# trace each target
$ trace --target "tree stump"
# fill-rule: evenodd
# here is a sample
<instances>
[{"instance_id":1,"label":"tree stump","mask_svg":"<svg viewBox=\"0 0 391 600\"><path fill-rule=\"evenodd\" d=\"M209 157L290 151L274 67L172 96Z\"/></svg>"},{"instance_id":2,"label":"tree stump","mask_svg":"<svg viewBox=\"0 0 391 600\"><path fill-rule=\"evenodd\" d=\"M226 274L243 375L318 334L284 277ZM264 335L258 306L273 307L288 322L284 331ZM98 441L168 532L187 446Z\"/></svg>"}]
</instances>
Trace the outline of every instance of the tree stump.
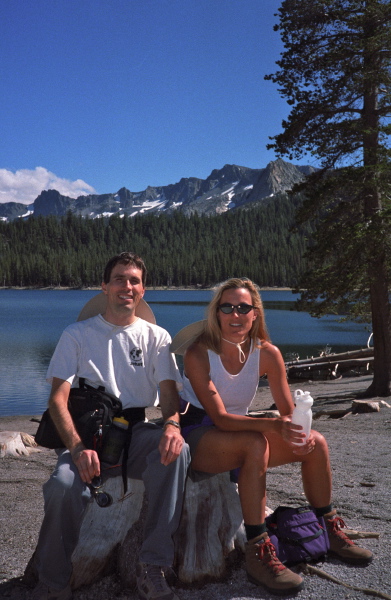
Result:
<instances>
[{"instance_id":1,"label":"tree stump","mask_svg":"<svg viewBox=\"0 0 391 600\"><path fill-rule=\"evenodd\" d=\"M188 584L222 580L226 575L234 559L238 558L244 549L245 540L240 503L236 485L230 481L229 473L222 473L194 483L189 477L186 486L183 509L180 525L174 539L175 545L175 566L180 582ZM105 482L103 489L113 497L114 502L110 507L102 508L94 501L89 504L84 515L79 541L72 557L73 573L71 584L74 589L90 584L105 575L117 571L125 588L135 587L136 579L135 570L142 541L144 520L147 504L144 498L144 487L141 481L129 479L127 496L122 500L122 477L113 477Z\"/></svg>"}]
</instances>

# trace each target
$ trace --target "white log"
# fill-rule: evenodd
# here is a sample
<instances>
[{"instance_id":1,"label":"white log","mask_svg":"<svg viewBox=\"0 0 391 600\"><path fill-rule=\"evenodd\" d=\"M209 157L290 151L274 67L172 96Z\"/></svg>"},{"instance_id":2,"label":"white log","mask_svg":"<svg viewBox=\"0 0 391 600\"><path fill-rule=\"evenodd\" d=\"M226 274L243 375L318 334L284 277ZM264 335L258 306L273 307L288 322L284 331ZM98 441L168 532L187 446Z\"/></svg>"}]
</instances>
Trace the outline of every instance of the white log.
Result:
<instances>
[{"instance_id":1,"label":"white log","mask_svg":"<svg viewBox=\"0 0 391 600\"><path fill-rule=\"evenodd\" d=\"M117 558L117 551L134 523L139 519L144 497L144 485L140 480L128 479L128 487L127 494L123 498L123 485L121 476L109 478L101 489L113 496L113 504L108 507L99 507L94 499L88 506L84 515L78 544L72 556L73 572L71 584L74 589L91 583L112 570Z\"/></svg>"},{"instance_id":2,"label":"white log","mask_svg":"<svg viewBox=\"0 0 391 600\"><path fill-rule=\"evenodd\" d=\"M27 433L12 431L0 431L0 458L7 456L27 456L32 452L39 451L33 437Z\"/></svg>"},{"instance_id":3,"label":"white log","mask_svg":"<svg viewBox=\"0 0 391 600\"><path fill-rule=\"evenodd\" d=\"M245 541L245 534L242 522L242 512L236 484L230 481L229 473L223 473L197 482L187 479L183 510L180 525L175 537L176 552L175 561L175 569L181 582L186 583L202 583L213 580L218 581L224 578L230 565L234 559L244 551Z\"/></svg>"},{"instance_id":4,"label":"white log","mask_svg":"<svg viewBox=\"0 0 391 600\"><path fill-rule=\"evenodd\" d=\"M236 485L230 481L228 472L197 482L187 481L182 515L179 528L174 538L175 546L175 568L181 582L188 583L222 580L234 558L244 550L245 538L240 503ZM143 536L143 525L147 504L144 498L144 487L141 481L128 479L128 496L121 502L122 486L121 476L107 480L102 489L113 496L114 502L112 506L102 509L94 501L89 504L84 516L78 545L72 556L73 570L71 585L75 589L95 581L100 577L114 570L118 571L124 588L133 588L136 580L135 572Z\"/></svg>"}]
</instances>

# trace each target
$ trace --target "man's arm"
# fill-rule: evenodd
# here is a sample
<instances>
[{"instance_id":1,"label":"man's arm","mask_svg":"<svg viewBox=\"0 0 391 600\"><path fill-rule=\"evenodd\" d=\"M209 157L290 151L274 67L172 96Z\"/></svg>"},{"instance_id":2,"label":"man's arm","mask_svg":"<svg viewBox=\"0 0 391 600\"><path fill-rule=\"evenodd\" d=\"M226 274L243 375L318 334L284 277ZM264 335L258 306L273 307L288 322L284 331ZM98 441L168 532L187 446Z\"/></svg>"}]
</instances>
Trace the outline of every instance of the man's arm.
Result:
<instances>
[{"instance_id":1,"label":"man's arm","mask_svg":"<svg viewBox=\"0 0 391 600\"><path fill-rule=\"evenodd\" d=\"M167 465L176 460L180 453L184 442L180 429L171 423L164 426L164 431L159 445L159 449L161 454L161 464ZM165 380L159 383L160 391L160 403L164 424L168 420L173 420L179 424L180 417L179 412L179 397L175 381L171 380Z\"/></svg>"},{"instance_id":2,"label":"man's arm","mask_svg":"<svg viewBox=\"0 0 391 600\"><path fill-rule=\"evenodd\" d=\"M49 402L49 410L53 421L63 442L70 452L74 463L77 467L82 481L90 483L92 478L100 474L100 463L96 451L86 449L75 427L71 416L68 409L68 402L71 385L65 380L53 377L52 387Z\"/></svg>"}]
</instances>

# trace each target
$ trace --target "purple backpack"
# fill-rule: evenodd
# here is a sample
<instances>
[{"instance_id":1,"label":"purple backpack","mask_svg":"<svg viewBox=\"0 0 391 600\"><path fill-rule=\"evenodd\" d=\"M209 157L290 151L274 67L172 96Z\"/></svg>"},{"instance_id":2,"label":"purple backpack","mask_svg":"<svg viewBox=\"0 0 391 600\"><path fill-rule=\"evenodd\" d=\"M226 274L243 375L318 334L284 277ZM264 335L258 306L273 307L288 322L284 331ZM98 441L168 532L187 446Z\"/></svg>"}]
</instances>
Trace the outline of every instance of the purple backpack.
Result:
<instances>
[{"instance_id":1,"label":"purple backpack","mask_svg":"<svg viewBox=\"0 0 391 600\"><path fill-rule=\"evenodd\" d=\"M330 546L327 532L323 517L317 517L313 509L309 506L294 508L283 506L279 506L273 513L266 518L266 523L270 539L275 547L277 556L282 563L288 564L292 564L319 560L326 555Z\"/></svg>"}]
</instances>

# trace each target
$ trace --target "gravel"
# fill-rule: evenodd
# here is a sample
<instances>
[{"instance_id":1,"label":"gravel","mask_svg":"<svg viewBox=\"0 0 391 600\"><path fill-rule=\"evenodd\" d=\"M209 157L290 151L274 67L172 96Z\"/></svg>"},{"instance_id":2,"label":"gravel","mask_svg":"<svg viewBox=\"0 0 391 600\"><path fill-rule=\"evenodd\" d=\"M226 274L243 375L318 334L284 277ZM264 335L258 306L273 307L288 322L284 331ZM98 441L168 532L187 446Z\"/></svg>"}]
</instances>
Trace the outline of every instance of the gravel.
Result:
<instances>
[{"instance_id":1,"label":"gravel","mask_svg":"<svg viewBox=\"0 0 391 600\"><path fill-rule=\"evenodd\" d=\"M324 416L314 420L313 427L325 435L329 443L333 474L333 500L339 514L346 522L349 528L378 533L380 537L360 540L359 544L371 549L376 557L367 567L350 566L330 558L315 566L340 582L326 580L317 575L304 574L305 588L294 597L300 600L363 600L372 597L391 598L391 517L389 509L391 502L391 408L383 405L379 412L358 414L335 419ZM0 458L0 597L16 600L30 600L31 590L19 580L35 548L43 512L41 487L48 477L55 463L55 451L41 450L28 456ZM276 597L246 581L243 565L233 571L225 582L190 588L176 587L176 592L181 600L198 600L203 597L212 600L246 600ZM348 377L332 381L310 382L292 385L291 389L309 389L314 399L314 412L350 407L353 396L367 388L371 380L369 376L359 377ZM301 484L299 465L289 465L270 470L268 474L268 506L275 509L279 504L300 505L305 501ZM74 600L102 600L113 596L118 600L132 600L138 597L133 590L122 590L117 576L113 575L74 592ZM38 425L30 415L0 418L0 430L19 431L34 434ZM268 386L262 386L252 408L256 410L271 407L272 401ZM385 400L391 405L391 398Z\"/></svg>"}]
</instances>

